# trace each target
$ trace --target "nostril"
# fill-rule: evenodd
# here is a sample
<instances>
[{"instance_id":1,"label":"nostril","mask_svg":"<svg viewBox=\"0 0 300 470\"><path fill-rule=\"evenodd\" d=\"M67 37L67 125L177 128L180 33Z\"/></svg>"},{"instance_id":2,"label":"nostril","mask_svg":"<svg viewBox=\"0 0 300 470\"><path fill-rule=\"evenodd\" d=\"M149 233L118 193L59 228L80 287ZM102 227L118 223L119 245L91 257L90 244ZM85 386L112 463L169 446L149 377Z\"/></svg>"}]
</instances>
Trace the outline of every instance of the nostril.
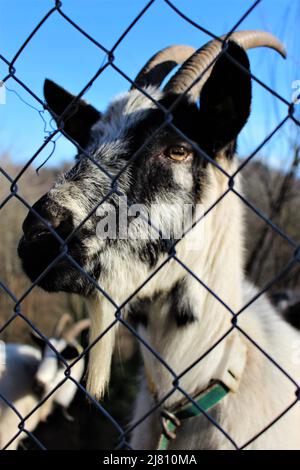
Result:
<instances>
[{"instance_id":1,"label":"nostril","mask_svg":"<svg viewBox=\"0 0 300 470\"><path fill-rule=\"evenodd\" d=\"M71 213L44 196L34 204L33 209L41 216L43 220L40 220L33 211L29 212L23 224L24 241L29 242L42 241L44 237L53 236L53 231L54 231L63 238L64 238L70 234L73 228L72 217Z\"/></svg>"},{"instance_id":2,"label":"nostril","mask_svg":"<svg viewBox=\"0 0 300 470\"><path fill-rule=\"evenodd\" d=\"M25 242L35 242L43 239L50 236L54 237L54 230L63 240L72 232L73 228L73 223L69 218L62 220L59 218L49 221L45 220L46 224L38 220L28 222L26 219L23 225L24 238Z\"/></svg>"},{"instance_id":3,"label":"nostril","mask_svg":"<svg viewBox=\"0 0 300 470\"><path fill-rule=\"evenodd\" d=\"M44 226L35 226L26 231L26 234L24 231L25 240L28 241L33 241L43 236L48 235L49 235L50 231L50 230L43 225Z\"/></svg>"},{"instance_id":4,"label":"nostril","mask_svg":"<svg viewBox=\"0 0 300 470\"><path fill-rule=\"evenodd\" d=\"M25 224L25 222L23 225L24 239L29 242L34 241L42 237L50 234L51 233L50 226L48 227L41 221L33 221L33 222Z\"/></svg>"}]
</instances>

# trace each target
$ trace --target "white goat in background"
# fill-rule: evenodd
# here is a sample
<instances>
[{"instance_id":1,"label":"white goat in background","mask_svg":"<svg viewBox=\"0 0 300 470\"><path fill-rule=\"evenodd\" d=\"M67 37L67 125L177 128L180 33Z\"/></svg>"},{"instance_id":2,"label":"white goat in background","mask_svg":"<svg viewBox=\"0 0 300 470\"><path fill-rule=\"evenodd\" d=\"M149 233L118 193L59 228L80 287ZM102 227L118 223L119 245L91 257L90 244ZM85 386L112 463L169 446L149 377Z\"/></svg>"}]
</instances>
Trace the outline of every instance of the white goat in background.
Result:
<instances>
[{"instance_id":1,"label":"white goat in background","mask_svg":"<svg viewBox=\"0 0 300 470\"><path fill-rule=\"evenodd\" d=\"M65 378L65 367L56 354L38 334L32 333L32 338L39 348L28 345L8 343L4 345L4 365L0 378L0 392L3 397L10 402L20 415L24 418ZM76 338L84 329L88 328L90 324L89 320L81 320L65 331L66 324L72 318L68 315L63 315L58 322L49 341L54 348L65 359L67 364L71 364L81 352L81 347ZM33 431L39 423L45 421L53 410L55 405L59 405L65 410L69 407L78 388L73 381L68 379L27 419L24 426L27 431ZM0 397L0 449L6 446L17 433L19 428L20 418L16 412ZM71 369L70 376L79 383L84 371L84 359L80 359ZM21 432L8 446L8 450L15 450L26 434Z\"/></svg>"},{"instance_id":2,"label":"white goat in background","mask_svg":"<svg viewBox=\"0 0 300 470\"><path fill-rule=\"evenodd\" d=\"M130 312L137 320L139 333L180 379L179 386L194 398L214 381L221 381L230 392L211 410L212 416L239 446L243 446L266 427L296 400L296 385L286 376L250 341L249 336L299 383L300 379L299 357L300 334L278 316L265 296L261 296L236 318L237 328L233 328L231 311L236 313L257 296L257 290L245 280L243 203L234 191L241 193L240 181L235 154L238 136L251 113L251 78L247 49L262 46L270 47L285 55L283 45L269 33L258 31L240 31L230 35L225 54L221 55L222 45L219 40L213 40L195 52L190 46L172 46L156 54L141 71L135 81L155 102L133 87L129 92L117 98L103 115L81 99L72 107L74 96L47 79L44 90L47 103L59 125L79 146L78 162L33 207L48 226L30 210L23 224L24 235L18 246L25 273L45 290L75 292L87 298L92 320L90 340L92 341L115 321L116 307L94 287L91 276L119 306L130 298L122 312L126 320ZM159 441L161 412L171 412L181 405L183 394L173 387L174 376L146 347L142 347L146 378L139 392L133 422L140 420L166 397L162 406L133 429L132 448L155 449ZM202 415L181 421L174 440L169 442L170 449L232 449L232 442ZM248 445L248 449L300 449L300 408L297 404L269 429ZM117 237L100 237L96 230L102 222L109 223L104 204L95 214L95 208L113 189L108 174L116 178L119 190L131 201L129 218L132 236L121 237L121 222L117 221ZM90 351L88 388L100 398L108 385L116 331L115 327L108 330ZM176 258L170 249L186 221L184 207L193 205L193 222L206 214L176 246ZM149 226L138 216L137 203L151 212L151 221L168 239L149 238ZM61 245L49 229L49 224L63 240L67 239L69 258L59 256ZM159 88L166 76L178 64L183 64L162 90ZM122 199L115 192L109 199L111 215ZM83 154L81 147L106 170L106 174ZM167 121L162 108L171 111L172 122ZM190 237L198 241L198 249L191 250ZM205 284L221 301L201 284ZM47 269L55 259L55 266Z\"/></svg>"}]
</instances>

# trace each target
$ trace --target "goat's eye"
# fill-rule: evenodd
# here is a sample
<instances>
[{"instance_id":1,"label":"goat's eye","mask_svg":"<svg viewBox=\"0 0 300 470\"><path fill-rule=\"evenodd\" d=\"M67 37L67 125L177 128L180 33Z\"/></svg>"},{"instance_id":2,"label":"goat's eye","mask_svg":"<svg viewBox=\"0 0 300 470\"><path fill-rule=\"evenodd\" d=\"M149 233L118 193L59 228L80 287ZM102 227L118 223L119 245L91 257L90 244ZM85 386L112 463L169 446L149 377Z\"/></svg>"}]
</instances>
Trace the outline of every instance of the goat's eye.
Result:
<instances>
[{"instance_id":1,"label":"goat's eye","mask_svg":"<svg viewBox=\"0 0 300 470\"><path fill-rule=\"evenodd\" d=\"M187 159L187 157L191 155L192 152L190 150L183 146L179 145L175 146L173 146L169 147L166 151L166 155L170 158L177 161L182 161L186 159Z\"/></svg>"}]
</instances>

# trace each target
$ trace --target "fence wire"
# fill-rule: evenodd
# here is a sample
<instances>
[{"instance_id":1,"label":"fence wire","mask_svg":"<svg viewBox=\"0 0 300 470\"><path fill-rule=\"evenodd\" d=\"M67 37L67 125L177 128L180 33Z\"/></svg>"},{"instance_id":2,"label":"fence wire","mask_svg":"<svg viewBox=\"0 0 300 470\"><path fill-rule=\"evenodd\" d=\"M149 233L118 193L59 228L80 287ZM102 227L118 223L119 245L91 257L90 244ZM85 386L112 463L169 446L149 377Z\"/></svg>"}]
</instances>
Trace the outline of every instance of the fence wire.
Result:
<instances>
[{"instance_id":1,"label":"fence wire","mask_svg":"<svg viewBox=\"0 0 300 470\"><path fill-rule=\"evenodd\" d=\"M59 254L21 296L17 298L7 285L0 281L1 290L14 302L14 314L0 327L0 334L19 317L53 349L65 368L65 378L25 416L21 415L16 407L0 392L0 398L19 417L19 424L14 437L5 445L4 450L21 434L28 436L38 448L45 449L44 444L26 426L29 419L37 410L44 403L67 381L72 381L81 393L87 396L97 412L106 417L118 433L118 449L131 449L129 441L130 433L153 413L160 408L173 393L178 391L203 413L213 426L217 427L235 449L244 449L282 418L300 400L300 388L298 382L266 351L239 325L239 318L248 307L297 265L300 260L300 248L298 244L235 188L235 178L287 121L292 121L299 127L299 122L295 115L295 103L289 102L247 70L243 72L250 74L253 80L286 106L286 115L247 158L240 163L233 175L229 173L177 128L173 122L173 112L185 96L201 77L197 78L184 93L180 95L169 109L165 108L129 77L127 73L116 65L119 47L127 35L157 0L150 0L134 19L110 49L99 42L64 12L62 1L56 0L53 6L40 21L17 51L12 59L0 55L1 60L8 69L8 73L2 80L8 90L11 82L17 82L26 94L30 95L43 110L30 106L40 112L41 116L45 110L50 112L50 108L18 75L18 60L28 45L33 42L38 31L42 28L46 28L49 18L58 15L81 35L96 46L105 56L104 62L94 75L88 79L85 86L58 118L59 126L54 130L49 132L41 145L24 166L14 179L0 166L0 172L10 184L10 192L0 205L0 210L13 198L17 199L43 223L60 244L61 248ZM68 252L68 243L98 208L114 194L120 197L125 196L119 188L119 179L126 169L139 155L156 134L165 127L169 127L191 144L197 153L220 171L228 180L228 188L183 235L184 236L205 218L228 193L233 193L266 224L291 246L294 254L284 268L272 279L249 301L239 311L235 311L228 305L177 256L176 248L180 240L170 243L167 256L148 278L143 281L120 306L99 283L88 274ZM233 330L237 330L271 362L291 383L295 389L295 398L286 409L246 442L239 446L233 439L208 412L200 408L198 404L182 386L180 382L183 376L210 354ZM200 357L178 375L152 346L146 341L123 315L124 308L134 299L139 292L170 260L174 261L203 287L228 311L232 318L232 325L225 334ZM133 155L116 176L111 174L69 135L64 131L65 123L71 118L78 101L102 74L109 67L122 76L129 84L134 86L160 109L164 115L164 120ZM141 418L124 429L100 402L94 399L83 386L70 375L73 367L80 359L85 357L93 346L118 324L122 324L155 358L173 377L172 389ZM22 304L39 282L62 258L69 261L115 308L115 319L78 357L70 366L59 352L50 344L48 339L22 311ZM63 135L78 148L80 152L96 166L111 182L111 189L106 195L81 222L66 239L62 238L42 216L19 194L18 181L48 144L54 145L50 157L55 149L55 140ZM258 5L262 0L256 0L233 27L222 42L214 32L206 29L185 14L169 0L164 0L165 4L185 21L213 39L217 39L224 44L218 57L226 54L228 41L232 33L236 30ZM148 221L162 239L163 234ZM240 64L236 63L237 67L243 68ZM208 67L213 67L214 61Z\"/></svg>"}]
</instances>

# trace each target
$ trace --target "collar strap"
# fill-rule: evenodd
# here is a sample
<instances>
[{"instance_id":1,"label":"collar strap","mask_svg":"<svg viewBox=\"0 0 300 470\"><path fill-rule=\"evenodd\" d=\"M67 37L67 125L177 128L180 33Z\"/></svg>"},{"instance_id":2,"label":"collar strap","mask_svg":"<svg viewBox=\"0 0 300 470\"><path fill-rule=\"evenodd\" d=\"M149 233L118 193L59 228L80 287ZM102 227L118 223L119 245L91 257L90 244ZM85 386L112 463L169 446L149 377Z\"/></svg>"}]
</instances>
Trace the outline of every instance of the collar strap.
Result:
<instances>
[{"instance_id":1,"label":"collar strap","mask_svg":"<svg viewBox=\"0 0 300 470\"><path fill-rule=\"evenodd\" d=\"M194 401L199 407L189 400L184 400L185 404L181 402L176 405L172 413L165 410L162 411L161 416L162 432L160 436L159 443L157 450L163 450L168 448L169 440L176 438L176 429L180 426L180 422L185 419L198 416L211 409L225 397L230 392L235 392L238 390L247 359L247 347L236 330L227 338L225 350L221 362L209 387L195 396ZM149 373L147 374L148 386L150 392L154 397L157 395L156 388Z\"/></svg>"},{"instance_id":2,"label":"collar strap","mask_svg":"<svg viewBox=\"0 0 300 470\"><path fill-rule=\"evenodd\" d=\"M176 439L176 430L180 425L182 420L198 416L203 414L203 411L208 411L221 401L230 391L226 385L220 382L215 382L203 392L194 397L194 402L189 401L187 404L181 407L173 413L163 410L161 414L161 421L162 429L157 450L167 450L170 439Z\"/></svg>"}]
</instances>

